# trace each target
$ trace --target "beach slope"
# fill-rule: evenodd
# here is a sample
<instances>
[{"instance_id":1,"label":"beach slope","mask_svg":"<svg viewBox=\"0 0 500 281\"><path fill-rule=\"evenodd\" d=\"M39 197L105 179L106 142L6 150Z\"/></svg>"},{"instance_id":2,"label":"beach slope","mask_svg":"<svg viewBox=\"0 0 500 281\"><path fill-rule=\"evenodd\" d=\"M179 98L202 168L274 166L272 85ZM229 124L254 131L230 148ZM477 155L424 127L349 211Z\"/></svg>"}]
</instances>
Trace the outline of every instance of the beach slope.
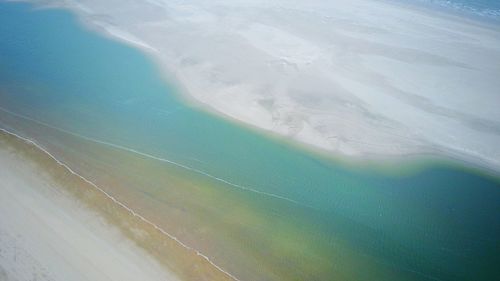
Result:
<instances>
[{"instance_id":1,"label":"beach slope","mask_svg":"<svg viewBox=\"0 0 500 281\"><path fill-rule=\"evenodd\" d=\"M117 228L110 225L95 212L89 209L67 192L45 172L40 171L36 165L21 156L17 151L10 148L3 143L0 148L0 280L121 280L176 280L173 274L166 271L147 253L122 234Z\"/></svg>"}]
</instances>

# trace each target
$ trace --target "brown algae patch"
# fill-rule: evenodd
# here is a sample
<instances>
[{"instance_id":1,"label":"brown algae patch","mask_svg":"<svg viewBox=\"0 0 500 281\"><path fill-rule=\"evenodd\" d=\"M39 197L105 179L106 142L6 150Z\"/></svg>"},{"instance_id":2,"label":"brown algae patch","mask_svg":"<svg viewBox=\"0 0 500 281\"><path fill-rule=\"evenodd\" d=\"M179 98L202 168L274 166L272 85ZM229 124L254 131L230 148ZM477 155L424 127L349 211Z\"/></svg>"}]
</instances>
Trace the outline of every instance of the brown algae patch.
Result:
<instances>
[{"instance_id":1,"label":"brown algae patch","mask_svg":"<svg viewBox=\"0 0 500 281\"><path fill-rule=\"evenodd\" d=\"M106 222L119 228L123 234L149 253L159 262L184 280L234 280L230 276L215 267L204 258L192 250L187 249L176 241L163 233L153 225L134 215L128 210L113 201L110 197L81 178L73 174L66 168L58 163L46 153L35 146L5 132L0 132L0 144L14 150L17 154L34 163L41 172L41 176L48 176L60 186L65 187L63 191L92 210L97 212Z\"/></svg>"}]
</instances>

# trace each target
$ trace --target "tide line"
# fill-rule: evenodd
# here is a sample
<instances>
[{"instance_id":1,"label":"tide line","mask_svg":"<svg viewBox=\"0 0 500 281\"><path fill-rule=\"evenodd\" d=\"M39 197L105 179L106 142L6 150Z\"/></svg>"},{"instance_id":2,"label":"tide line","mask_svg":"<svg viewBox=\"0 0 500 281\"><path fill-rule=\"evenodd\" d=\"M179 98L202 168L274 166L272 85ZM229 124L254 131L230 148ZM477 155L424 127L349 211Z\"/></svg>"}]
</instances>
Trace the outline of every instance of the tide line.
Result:
<instances>
[{"instance_id":1,"label":"tide line","mask_svg":"<svg viewBox=\"0 0 500 281\"><path fill-rule=\"evenodd\" d=\"M38 149L43 152L72 174L76 176L88 184L92 186L107 197L134 216L138 218L169 238L173 240L186 249L193 252L198 256L204 259L218 270L226 275L232 279L236 281L242 281L236 277L219 266L213 262L210 258L194 248L186 244L173 235L164 230L152 222L136 212L118 200L91 181L77 173L64 163L59 160L44 148L38 144L34 141L14 133L0 127L0 131L15 137L29 144L34 146Z\"/></svg>"},{"instance_id":2,"label":"tide line","mask_svg":"<svg viewBox=\"0 0 500 281\"><path fill-rule=\"evenodd\" d=\"M316 210L317 208L280 195L257 190L249 187L234 183L222 178L210 174L204 171L170 160L153 155L130 148L120 145L92 138L82 135L60 128L51 125L34 119L11 111L0 106L0 110L12 115L58 131L92 142L104 145L139 155L148 158L173 165L205 176L233 187L243 190L278 199L287 201L294 204Z\"/></svg>"}]
</instances>

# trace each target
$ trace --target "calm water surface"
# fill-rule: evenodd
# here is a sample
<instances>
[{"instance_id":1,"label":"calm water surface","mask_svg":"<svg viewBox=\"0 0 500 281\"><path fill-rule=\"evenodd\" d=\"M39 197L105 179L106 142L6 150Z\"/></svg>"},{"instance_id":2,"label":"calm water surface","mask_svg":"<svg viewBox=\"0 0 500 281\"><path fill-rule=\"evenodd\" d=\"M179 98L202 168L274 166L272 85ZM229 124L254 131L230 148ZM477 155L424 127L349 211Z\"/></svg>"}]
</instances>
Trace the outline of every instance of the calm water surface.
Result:
<instances>
[{"instance_id":1,"label":"calm water surface","mask_svg":"<svg viewBox=\"0 0 500 281\"><path fill-rule=\"evenodd\" d=\"M86 30L67 12L56 10L36 10L25 4L0 2L0 126L34 139L97 180L105 174L129 184L132 191L149 200L144 209L166 224L180 217L187 218L175 224L188 230L185 237L219 264L244 280L331 280L337 278L347 280L490 280L500 275L500 185L498 181L456 167L433 164L411 175L388 175L369 170L350 167L322 159L265 137L183 104L176 96L175 90L162 80L155 66L140 52Z\"/></svg>"}]
</instances>

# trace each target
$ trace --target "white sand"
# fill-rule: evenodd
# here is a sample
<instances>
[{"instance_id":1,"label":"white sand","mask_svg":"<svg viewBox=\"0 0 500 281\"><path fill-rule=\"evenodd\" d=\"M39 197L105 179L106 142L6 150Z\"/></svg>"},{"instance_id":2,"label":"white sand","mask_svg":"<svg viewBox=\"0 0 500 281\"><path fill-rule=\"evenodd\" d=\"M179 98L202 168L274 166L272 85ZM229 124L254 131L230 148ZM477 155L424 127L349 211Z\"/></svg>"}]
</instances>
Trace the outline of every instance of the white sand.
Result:
<instances>
[{"instance_id":1,"label":"white sand","mask_svg":"<svg viewBox=\"0 0 500 281\"><path fill-rule=\"evenodd\" d=\"M159 0L49 0L50 4L69 8L80 15L82 21L110 35L144 50L153 56L168 74L166 78L176 81L190 97L216 111L246 123L328 150L348 155L397 155L422 152L439 152L500 169L500 50L500 29L459 18L377 0L199 0L174 1Z\"/></svg>"},{"instance_id":2,"label":"white sand","mask_svg":"<svg viewBox=\"0 0 500 281\"><path fill-rule=\"evenodd\" d=\"M36 170L33 164L19 157L5 147L0 146L0 280L30 281L35 280L86 281L114 280L118 281L159 280L177 280L172 274L164 270L153 258L122 235L116 228L105 223L104 220L62 191L61 187L53 183L47 175Z\"/></svg>"}]
</instances>

